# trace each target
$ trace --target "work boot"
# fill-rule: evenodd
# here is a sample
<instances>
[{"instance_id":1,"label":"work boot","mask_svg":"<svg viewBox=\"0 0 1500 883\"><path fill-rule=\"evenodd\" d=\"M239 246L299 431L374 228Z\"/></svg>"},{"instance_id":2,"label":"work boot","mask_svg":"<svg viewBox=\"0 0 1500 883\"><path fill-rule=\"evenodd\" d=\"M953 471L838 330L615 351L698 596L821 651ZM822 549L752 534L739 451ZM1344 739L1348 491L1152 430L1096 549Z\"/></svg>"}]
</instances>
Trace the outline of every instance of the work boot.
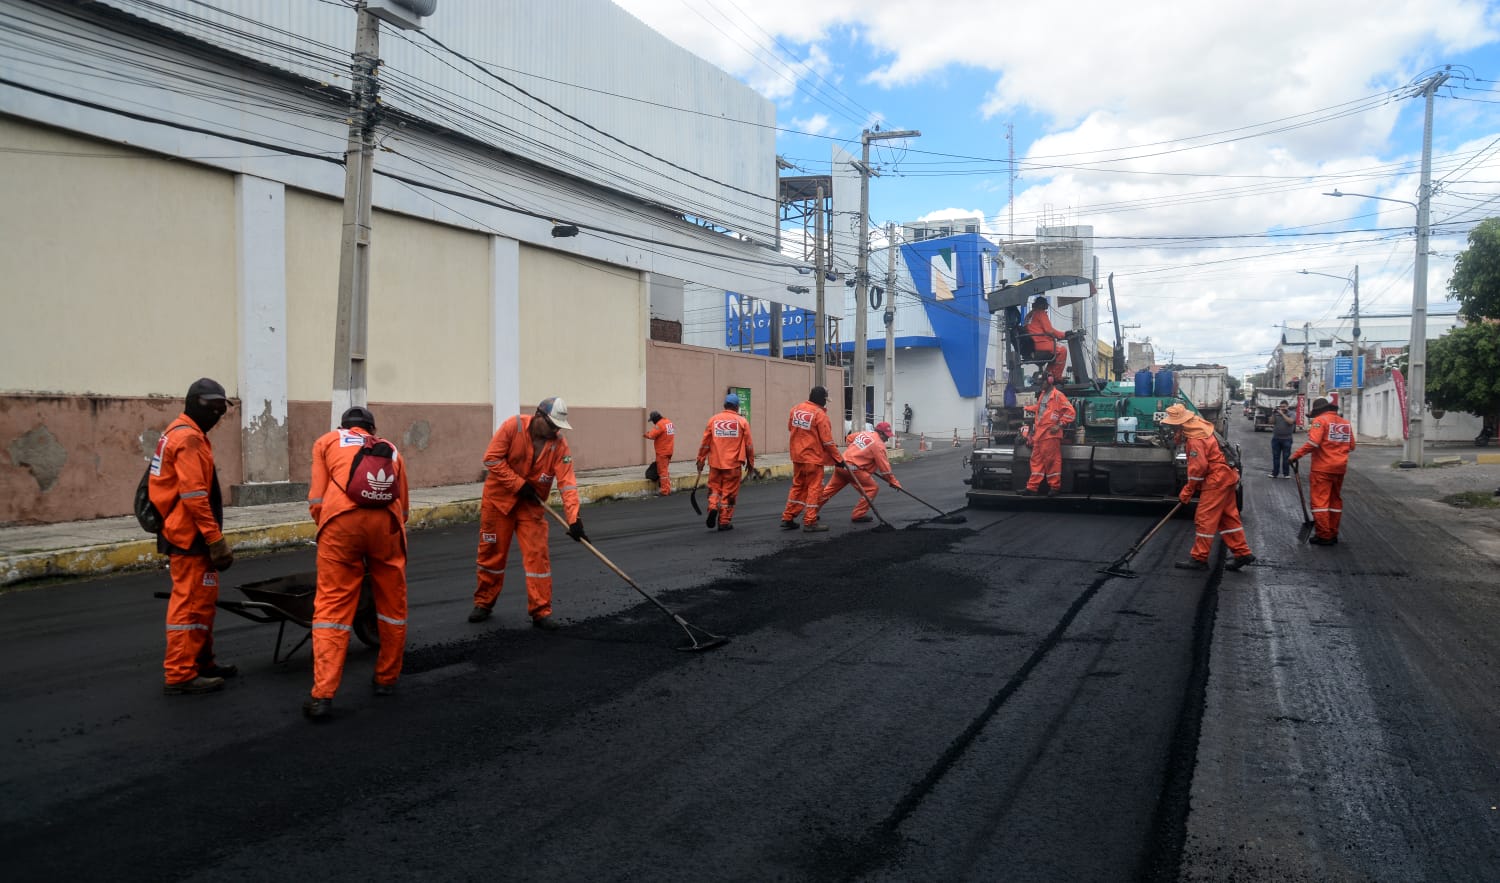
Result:
<instances>
[{"instance_id":1,"label":"work boot","mask_svg":"<svg viewBox=\"0 0 1500 883\"><path fill-rule=\"evenodd\" d=\"M484 621L490 618L492 614L492 609L480 606L475 606L468 617L468 622L472 623L476 623Z\"/></svg>"},{"instance_id":2,"label":"work boot","mask_svg":"<svg viewBox=\"0 0 1500 883\"><path fill-rule=\"evenodd\" d=\"M783 520L780 525L781 529L785 531L788 530L795 530L798 526L794 520Z\"/></svg>"},{"instance_id":3,"label":"work boot","mask_svg":"<svg viewBox=\"0 0 1500 883\"><path fill-rule=\"evenodd\" d=\"M719 513L717 509L710 509L706 519L706 525L708 529L715 529L718 523Z\"/></svg>"},{"instance_id":4,"label":"work boot","mask_svg":"<svg viewBox=\"0 0 1500 883\"><path fill-rule=\"evenodd\" d=\"M1049 486L1045 491L1045 495L1050 498L1057 496L1061 492L1059 487L1053 487Z\"/></svg>"},{"instance_id":5,"label":"work boot","mask_svg":"<svg viewBox=\"0 0 1500 883\"><path fill-rule=\"evenodd\" d=\"M865 514L851 519L851 523L869 523L874 521L874 519L871 515Z\"/></svg>"},{"instance_id":6,"label":"work boot","mask_svg":"<svg viewBox=\"0 0 1500 883\"><path fill-rule=\"evenodd\" d=\"M200 677L227 679L235 678L238 674L237 666L230 664L225 665L216 663L209 666L199 668L199 673Z\"/></svg>"},{"instance_id":7,"label":"work boot","mask_svg":"<svg viewBox=\"0 0 1500 883\"><path fill-rule=\"evenodd\" d=\"M1232 562L1226 564L1226 569L1232 571L1238 571L1244 567L1256 561L1256 556L1248 553L1247 554L1235 557Z\"/></svg>"},{"instance_id":8,"label":"work boot","mask_svg":"<svg viewBox=\"0 0 1500 883\"><path fill-rule=\"evenodd\" d=\"M1206 562L1195 559L1188 559L1190 560L1175 562L1174 567L1178 569L1193 571L1206 571L1210 569Z\"/></svg>"},{"instance_id":9,"label":"work boot","mask_svg":"<svg viewBox=\"0 0 1500 883\"><path fill-rule=\"evenodd\" d=\"M224 679L220 677L206 677L201 675L191 680L175 683L166 683L163 687L163 695L200 694L216 691L224 687Z\"/></svg>"},{"instance_id":10,"label":"work boot","mask_svg":"<svg viewBox=\"0 0 1500 883\"><path fill-rule=\"evenodd\" d=\"M375 696L392 696L396 691L396 682L386 683L382 683L372 679L372 691Z\"/></svg>"},{"instance_id":11,"label":"work boot","mask_svg":"<svg viewBox=\"0 0 1500 883\"><path fill-rule=\"evenodd\" d=\"M1336 544L1336 539L1332 538L1325 538L1317 536L1314 536L1309 539L1309 543L1313 545L1326 546L1331 546Z\"/></svg>"},{"instance_id":12,"label":"work boot","mask_svg":"<svg viewBox=\"0 0 1500 883\"><path fill-rule=\"evenodd\" d=\"M532 620L532 627L545 631L557 631L562 627L555 621L551 615L535 617Z\"/></svg>"},{"instance_id":13,"label":"work boot","mask_svg":"<svg viewBox=\"0 0 1500 883\"><path fill-rule=\"evenodd\" d=\"M826 532L830 529L827 525L819 522L812 522L814 523L804 524L802 528L803 532Z\"/></svg>"},{"instance_id":14,"label":"work boot","mask_svg":"<svg viewBox=\"0 0 1500 883\"><path fill-rule=\"evenodd\" d=\"M303 715L309 719L320 720L328 718L332 712L332 698L320 698L309 697L302 705Z\"/></svg>"},{"instance_id":15,"label":"work boot","mask_svg":"<svg viewBox=\"0 0 1500 883\"><path fill-rule=\"evenodd\" d=\"M722 523L717 526L717 531L729 531L733 529L733 525L730 523Z\"/></svg>"}]
</instances>

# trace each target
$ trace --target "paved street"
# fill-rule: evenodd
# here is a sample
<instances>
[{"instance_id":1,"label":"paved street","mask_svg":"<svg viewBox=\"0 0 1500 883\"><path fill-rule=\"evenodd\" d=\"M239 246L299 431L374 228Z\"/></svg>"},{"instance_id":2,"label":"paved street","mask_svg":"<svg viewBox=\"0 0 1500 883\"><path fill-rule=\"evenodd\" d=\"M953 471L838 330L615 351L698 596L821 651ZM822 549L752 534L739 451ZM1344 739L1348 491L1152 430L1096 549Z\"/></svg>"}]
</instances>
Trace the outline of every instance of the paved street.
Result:
<instances>
[{"instance_id":1,"label":"paved street","mask_svg":"<svg viewBox=\"0 0 1500 883\"><path fill-rule=\"evenodd\" d=\"M493 621L468 625L475 531L471 524L412 535L410 653L397 697L370 696L371 652L355 643L332 723L310 725L297 708L311 681L306 649L282 666L270 662L277 629L219 613L219 653L244 674L220 695L163 698L159 693L164 576L159 571L0 594L1 843L16 879L265 879L314 874L324 878L873 880L1366 879L1489 879L1500 864L1500 623L1493 556L1448 524L1384 475L1351 474L1342 544L1329 550L1294 544L1301 518L1293 482L1265 480L1268 438L1233 428L1247 455L1246 526L1260 564L1242 573L1173 571L1191 539L1191 522L1174 520L1133 562L1138 580L1099 574L1154 524L1154 511L968 510L965 525L917 525L931 510L886 488L876 504L898 532L849 525L850 489L831 505L827 535L776 530L785 483L748 487L732 534L705 531L683 497L602 504L586 512L591 536L613 561L690 622L734 638L711 654L675 653L682 632L579 546L554 537L557 615L570 625L556 636L527 628L517 560ZM961 450L940 449L896 468L906 486L946 510L963 506ZM312 568L310 550L241 559L225 580L231 585ZM1361 449L1357 469L1375 470L1392 452Z\"/></svg>"}]
</instances>

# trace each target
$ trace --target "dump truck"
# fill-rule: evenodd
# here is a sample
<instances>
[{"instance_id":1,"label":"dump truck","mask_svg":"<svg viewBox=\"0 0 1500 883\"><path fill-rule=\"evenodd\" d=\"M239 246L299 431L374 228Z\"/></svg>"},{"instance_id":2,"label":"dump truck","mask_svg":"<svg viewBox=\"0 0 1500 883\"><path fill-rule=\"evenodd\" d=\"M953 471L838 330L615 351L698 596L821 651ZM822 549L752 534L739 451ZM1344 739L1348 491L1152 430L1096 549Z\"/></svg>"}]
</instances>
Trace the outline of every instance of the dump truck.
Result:
<instances>
[{"instance_id":1,"label":"dump truck","mask_svg":"<svg viewBox=\"0 0 1500 883\"><path fill-rule=\"evenodd\" d=\"M1195 405L1201 416L1214 423L1221 433L1227 433L1229 380L1227 369L1217 366L1196 368L1173 368L1173 374L1179 391Z\"/></svg>"},{"instance_id":2,"label":"dump truck","mask_svg":"<svg viewBox=\"0 0 1500 883\"><path fill-rule=\"evenodd\" d=\"M1058 501L1104 500L1175 504L1186 479L1186 452L1173 446L1158 424L1167 408L1178 403L1199 414L1199 407L1180 390L1170 395L1138 395L1134 383L1092 379L1083 349L1081 332L1070 334L1068 373L1060 387L1077 409L1077 421L1063 431L1061 492L1041 505L1056 505ZM1020 430L1032 421L1042 366L1049 360L1026 355L1021 309L1041 293L1068 286L1091 283L1083 277L1045 276L1001 286L986 295L991 313L1001 313L1007 371L1003 392L988 405L992 430L989 442L966 457L969 504L979 506L1030 499L1020 494L1029 479L1031 450ZM1123 374L1123 349L1116 329L1115 374ZM1233 467L1240 468L1240 448L1223 443Z\"/></svg>"},{"instance_id":3,"label":"dump truck","mask_svg":"<svg viewBox=\"0 0 1500 883\"><path fill-rule=\"evenodd\" d=\"M1250 404L1254 432L1273 430L1272 415L1278 403L1284 400L1289 403L1296 418L1298 430L1303 428L1303 403L1298 391L1290 388L1277 388L1264 387L1256 389Z\"/></svg>"}]
</instances>

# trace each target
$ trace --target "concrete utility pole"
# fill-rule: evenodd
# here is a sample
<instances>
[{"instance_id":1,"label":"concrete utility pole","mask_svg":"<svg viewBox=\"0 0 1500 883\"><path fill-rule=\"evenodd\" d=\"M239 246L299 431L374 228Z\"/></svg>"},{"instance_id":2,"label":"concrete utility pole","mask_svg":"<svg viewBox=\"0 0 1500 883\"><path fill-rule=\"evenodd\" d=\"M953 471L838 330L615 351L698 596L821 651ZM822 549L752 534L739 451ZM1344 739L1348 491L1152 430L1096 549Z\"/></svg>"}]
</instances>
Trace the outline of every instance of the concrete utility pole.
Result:
<instances>
[{"instance_id":1,"label":"concrete utility pole","mask_svg":"<svg viewBox=\"0 0 1500 883\"><path fill-rule=\"evenodd\" d=\"M1309 348L1310 322L1304 322L1304 336L1303 359L1299 392L1305 395L1312 395Z\"/></svg>"},{"instance_id":2,"label":"concrete utility pole","mask_svg":"<svg viewBox=\"0 0 1500 883\"><path fill-rule=\"evenodd\" d=\"M1430 78L1421 88L1425 101L1421 174L1417 212L1416 247L1409 361L1409 376L1407 380L1409 430L1404 453L1403 468L1421 467L1424 463L1424 434L1426 355L1426 316L1429 237L1429 216L1431 189L1431 147L1433 120L1434 93L1450 76L1446 73L1440 73Z\"/></svg>"},{"instance_id":3,"label":"concrete utility pole","mask_svg":"<svg viewBox=\"0 0 1500 883\"><path fill-rule=\"evenodd\" d=\"M825 223L823 210L825 195L824 189L820 184L816 191L815 214L815 272L816 276L815 295L815 385L824 386L826 373L827 323L825 296L825 283L827 270L825 261L824 232Z\"/></svg>"},{"instance_id":4,"label":"concrete utility pole","mask_svg":"<svg viewBox=\"0 0 1500 883\"><path fill-rule=\"evenodd\" d=\"M915 130L873 131L866 129L861 134L862 154L858 170L861 178L860 210L856 232L858 244L858 260L856 277L855 340L853 375L853 397L851 418L857 429L864 426L865 407L868 307L869 201L869 178L877 173L869 165L870 144L875 141L919 137L921 133Z\"/></svg>"},{"instance_id":5,"label":"concrete utility pole","mask_svg":"<svg viewBox=\"0 0 1500 883\"><path fill-rule=\"evenodd\" d=\"M381 19L404 29L420 29L422 16L433 13L436 0L361 0L357 4L357 32L351 66L351 103L348 140L346 150L346 175L338 295L335 322L334 362L331 401L331 425L337 426L344 411L351 406L367 404L368 310L369 257L375 129L378 118L379 23Z\"/></svg>"},{"instance_id":6,"label":"concrete utility pole","mask_svg":"<svg viewBox=\"0 0 1500 883\"><path fill-rule=\"evenodd\" d=\"M1359 323L1359 266L1355 264L1352 280L1353 288L1353 307L1352 352L1353 360L1351 378L1352 394L1354 401L1351 417L1351 430L1357 442L1359 420L1362 409L1360 397L1361 384L1360 377L1362 366L1362 357L1359 341L1361 330Z\"/></svg>"},{"instance_id":7,"label":"concrete utility pole","mask_svg":"<svg viewBox=\"0 0 1500 883\"><path fill-rule=\"evenodd\" d=\"M883 318L885 327L885 361L884 366L885 378L883 420L895 427L894 408L894 386L895 364L894 329L897 277L896 264L898 252L895 235L895 224L887 223L888 251L888 264L885 291L885 309Z\"/></svg>"}]
</instances>

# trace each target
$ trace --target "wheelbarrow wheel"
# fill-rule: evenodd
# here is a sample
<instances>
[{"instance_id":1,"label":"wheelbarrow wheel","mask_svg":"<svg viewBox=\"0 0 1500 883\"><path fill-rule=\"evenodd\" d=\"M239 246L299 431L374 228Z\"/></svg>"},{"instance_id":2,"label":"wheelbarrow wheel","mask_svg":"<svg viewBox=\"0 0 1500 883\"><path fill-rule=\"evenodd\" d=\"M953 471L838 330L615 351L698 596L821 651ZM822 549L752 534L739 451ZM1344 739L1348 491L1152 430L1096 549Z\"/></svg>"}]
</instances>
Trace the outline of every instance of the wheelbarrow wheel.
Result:
<instances>
[{"instance_id":1,"label":"wheelbarrow wheel","mask_svg":"<svg viewBox=\"0 0 1500 883\"><path fill-rule=\"evenodd\" d=\"M380 647L380 640L377 617L373 599L373 582L368 573L365 578L353 624L354 635L367 647L376 648Z\"/></svg>"}]
</instances>

